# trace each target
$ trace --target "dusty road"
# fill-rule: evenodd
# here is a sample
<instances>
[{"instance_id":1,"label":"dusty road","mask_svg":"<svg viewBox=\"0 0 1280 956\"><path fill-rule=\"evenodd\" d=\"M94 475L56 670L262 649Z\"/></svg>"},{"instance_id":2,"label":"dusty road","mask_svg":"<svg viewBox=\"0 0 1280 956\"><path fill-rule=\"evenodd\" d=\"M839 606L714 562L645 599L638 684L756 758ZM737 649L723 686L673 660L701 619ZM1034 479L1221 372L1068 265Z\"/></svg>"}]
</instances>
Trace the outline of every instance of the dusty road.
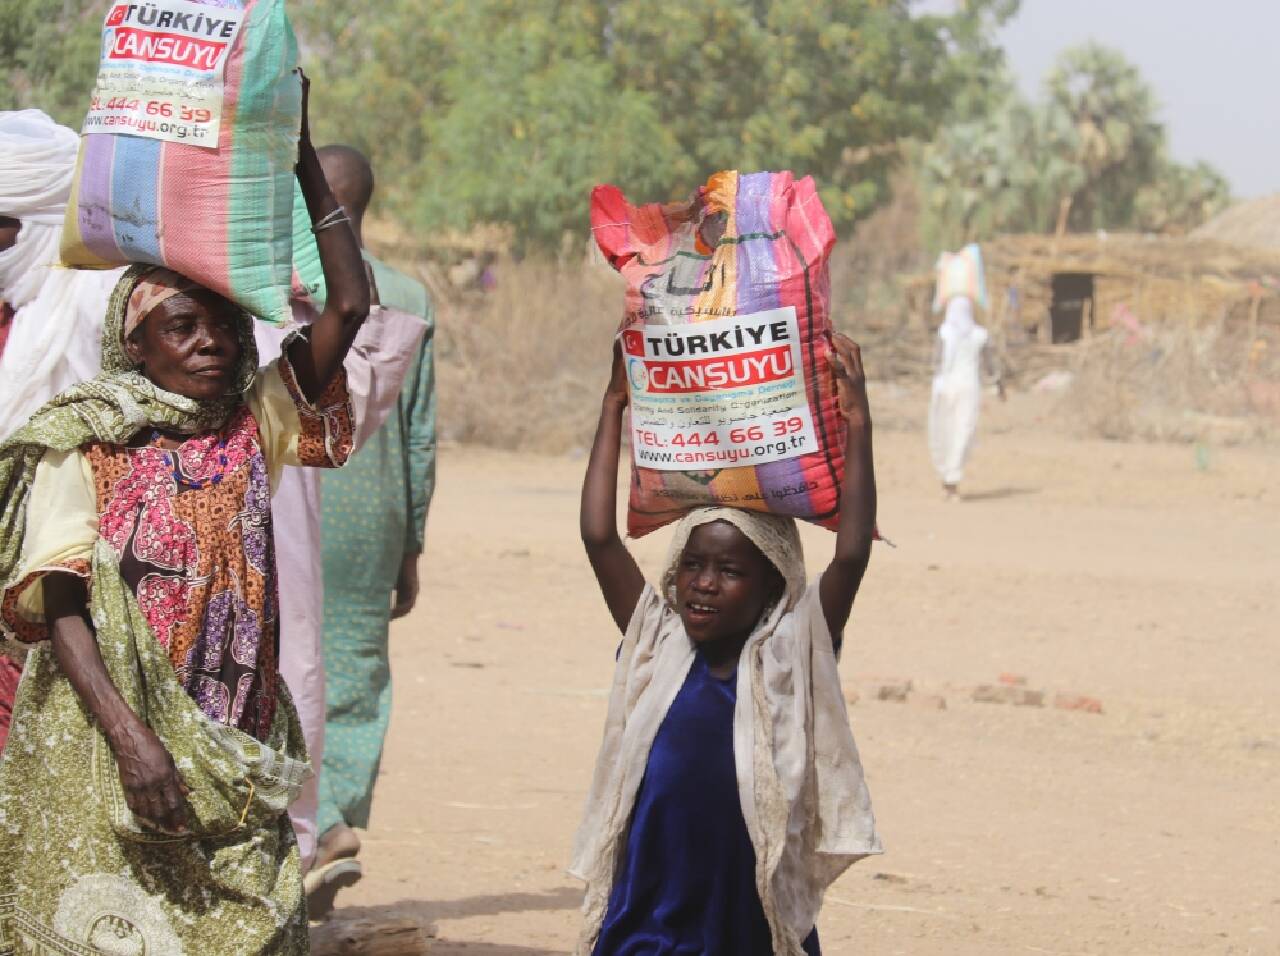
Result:
<instances>
[{"instance_id":1,"label":"dusty road","mask_svg":"<svg viewBox=\"0 0 1280 956\"><path fill-rule=\"evenodd\" d=\"M960 504L946 504L936 492L920 433L877 433L882 528L899 548L878 548L851 623L842 669L860 744L887 854L858 864L834 886L818 924L826 954L1280 954L1280 457L1274 449L1216 450L1198 460L1191 447L1121 445L1065 439L1025 423L1016 426L990 415ZM599 736L616 640L576 539L576 498L583 462L446 447L430 523L423 603L392 631L397 702L365 852L366 879L341 899L351 913L406 913L438 924L438 956L540 956L567 952L576 932L580 888L563 873ZM971 690L1004 672L1025 675L1030 689L1091 695L1102 702L1103 714L974 702ZM916 693L904 703L873 699L878 680L911 679ZM808 532L810 566L819 569L832 544L827 532ZM650 572L666 542L660 532L636 546Z\"/></svg>"}]
</instances>

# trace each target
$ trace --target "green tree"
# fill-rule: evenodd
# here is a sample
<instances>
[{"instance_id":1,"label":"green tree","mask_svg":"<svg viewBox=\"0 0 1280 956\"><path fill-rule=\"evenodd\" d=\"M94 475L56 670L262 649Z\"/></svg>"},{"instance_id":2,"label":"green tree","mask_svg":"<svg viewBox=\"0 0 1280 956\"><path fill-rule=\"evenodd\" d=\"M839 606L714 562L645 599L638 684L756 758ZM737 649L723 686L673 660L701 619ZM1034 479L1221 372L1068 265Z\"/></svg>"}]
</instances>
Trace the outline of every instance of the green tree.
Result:
<instances>
[{"instance_id":1,"label":"green tree","mask_svg":"<svg viewBox=\"0 0 1280 956\"><path fill-rule=\"evenodd\" d=\"M5 0L0 5L0 71L6 81L0 87L0 109L40 108L59 122L78 130L86 113L97 70L101 30L105 13L105 5L87 0Z\"/></svg>"},{"instance_id":2,"label":"green tree","mask_svg":"<svg viewBox=\"0 0 1280 956\"><path fill-rule=\"evenodd\" d=\"M1016 8L1016 0L971 0L951 15L914 15L909 0L656 0L642 4L602 0L388 0L351 14L336 0L316 0L294 12L308 60L318 80L313 93L320 136L344 139L371 152L396 216L409 225L468 227L491 221L509 222L525 245L555 245L564 231L584 227L589 186L612 179L638 199L665 200L685 195L718 168L787 169L816 175L836 224L847 225L888 196L887 177L905 136L931 136L967 74L998 60L993 28Z\"/></svg>"},{"instance_id":3,"label":"green tree","mask_svg":"<svg viewBox=\"0 0 1280 956\"><path fill-rule=\"evenodd\" d=\"M950 248L1000 232L1111 229L1143 229L1178 232L1192 228L1226 202L1228 191L1221 175L1204 163L1187 168L1166 160L1165 130L1157 120L1155 98L1137 70L1116 52L1091 44L1063 52L1046 83L1044 99L1034 105L1020 97L1006 73L996 70L958 96L951 120L932 140L914 151L913 164L923 206L922 236L931 249Z\"/></svg>"},{"instance_id":4,"label":"green tree","mask_svg":"<svg viewBox=\"0 0 1280 956\"><path fill-rule=\"evenodd\" d=\"M1231 202L1230 188L1223 175L1207 163L1198 162L1189 166L1163 160L1157 178L1139 189L1134 201L1136 225L1142 230L1170 234L1185 234L1225 209Z\"/></svg>"},{"instance_id":5,"label":"green tree","mask_svg":"<svg viewBox=\"0 0 1280 956\"><path fill-rule=\"evenodd\" d=\"M922 205L921 226L926 245L932 250L956 248L999 232L1035 230L1043 201L1043 171L1035 152L1037 132L1035 115L1030 105L1019 95L1007 73L1002 72L962 108L965 114L942 129L932 141L916 147L911 158Z\"/></svg>"},{"instance_id":6,"label":"green tree","mask_svg":"<svg viewBox=\"0 0 1280 956\"><path fill-rule=\"evenodd\" d=\"M1112 228L1133 222L1135 197L1142 186L1157 177L1165 130L1155 118L1157 106L1154 94L1137 69L1119 53L1093 42L1064 52L1046 82L1047 99L1042 110L1040 139L1044 156L1064 166L1064 174L1052 185L1058 189L1056 231Z\"/></svg>"},{"instance_id":7,"label":"green tree","mask_svg":"<svg viewBox=\"0 0 1280 956\"><path fill-rule=\"evenodd\" d=\"M609 18L610 52L625 84L654 94L663 125L672 132L698 178L720 168L787 169L816 175L829 212L838 225L847 225L888 197L888 174L899 158L899 144L907 137L932 136L968 70L999 57L992 41L995 27L1017 8L1012 0L971 0L952 15L914 15L906 0L702 0L651 0L643 4L615 4ZM686 178L673 184L685 190L697 182Z\"/></svg>"}]
</instances>

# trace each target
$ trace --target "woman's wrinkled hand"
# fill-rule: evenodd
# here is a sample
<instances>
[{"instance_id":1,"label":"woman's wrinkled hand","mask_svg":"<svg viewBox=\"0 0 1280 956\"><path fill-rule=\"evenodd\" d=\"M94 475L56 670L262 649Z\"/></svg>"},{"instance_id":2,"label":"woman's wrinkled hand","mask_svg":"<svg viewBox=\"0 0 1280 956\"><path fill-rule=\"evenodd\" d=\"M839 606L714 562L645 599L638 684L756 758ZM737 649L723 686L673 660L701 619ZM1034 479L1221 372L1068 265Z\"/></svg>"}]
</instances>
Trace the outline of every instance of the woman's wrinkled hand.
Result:
<instances>
[{"instance_id":1,"label":"woman's wrinkled hand","mask_svg":"<svg viewBox=\"0 0 1280 956\"><path fill-rule=\"evenodd\" d=\"M139 722L113 737L112 744L127 805L134 815L143 823L170 835L185 835L188 831L189 808L186 799L190 791L180 775L169 752L153 731Z\"/></svg>"},{"instance_id":2,"label":"woman's wrinkled hand","mask_svg":"<svg viewBox=\"0 0 1280 956\"><path fill-rule=\"evenodd\" d=\"M299 67L294 70L300 78L301 88L301 117L299 143L301 148L308 148L312 146L311 133L309 123L309 103L310 81L303 70Z\"/></svg>"}]
</instances>

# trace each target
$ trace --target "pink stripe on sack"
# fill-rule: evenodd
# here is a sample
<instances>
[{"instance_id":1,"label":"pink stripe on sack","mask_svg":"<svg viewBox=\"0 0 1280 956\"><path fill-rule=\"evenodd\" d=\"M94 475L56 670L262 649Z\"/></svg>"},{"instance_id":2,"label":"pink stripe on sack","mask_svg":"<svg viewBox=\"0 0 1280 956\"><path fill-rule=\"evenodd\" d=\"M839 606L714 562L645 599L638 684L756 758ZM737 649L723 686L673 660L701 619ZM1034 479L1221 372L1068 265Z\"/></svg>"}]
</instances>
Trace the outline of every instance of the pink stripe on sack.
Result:
<instances>
[{"instance_id":1,"label":"pink stripe on sack","mask_svg":"<svg viewBox=\"0 0 1280 956\"><path fill-rule=\"evenodd\" d=\"M160 161L160 180L158 184L161 223L177 224L177 228L164 229L159 237L163 256L180 274L196 273L206 277L205 285L226 296L232 288L228 248L232 189L232 153L238 97L242 76L244 44L243 33L228 57L225 69L223 109L220 122L218 145L215 150L166 141Z\"/></svg>"}]
</instances>

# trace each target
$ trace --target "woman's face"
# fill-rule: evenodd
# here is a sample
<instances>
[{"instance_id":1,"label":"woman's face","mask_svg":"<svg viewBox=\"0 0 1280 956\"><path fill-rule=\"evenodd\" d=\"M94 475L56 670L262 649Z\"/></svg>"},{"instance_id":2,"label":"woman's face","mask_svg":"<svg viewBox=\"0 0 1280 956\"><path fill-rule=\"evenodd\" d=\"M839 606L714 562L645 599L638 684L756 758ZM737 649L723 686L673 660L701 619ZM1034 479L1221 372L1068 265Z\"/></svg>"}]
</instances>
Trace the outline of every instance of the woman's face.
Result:
<instances>
[{"instance_id":1,"label":"woman's face","mask_svg":"<svg viewBox=\"0 0 1280 956\"><path fill-rule=\"evenodd\" d=\"M225 397L234 385L241 352L238 316L235 307L214 293L195 290L168 298L150 311L126 342L126 351L145 377L162 389L197 400L208 401Z\"/></svg>"},{"instance_id":2,"label":"woman's face","mask_svg":"<svg viewBox=\"0 0 1280 956\"><path fill-rule=\"evenodd\" d=\"M781 595L783 584L781 575L756 547L736 526L724 521L714 521L697 527L693 530L683 551L675 576L677 608L690 639L699 644L728 638L735 639L747 636L755 626L766 606Z\"/></svg>"}]
</instances>

